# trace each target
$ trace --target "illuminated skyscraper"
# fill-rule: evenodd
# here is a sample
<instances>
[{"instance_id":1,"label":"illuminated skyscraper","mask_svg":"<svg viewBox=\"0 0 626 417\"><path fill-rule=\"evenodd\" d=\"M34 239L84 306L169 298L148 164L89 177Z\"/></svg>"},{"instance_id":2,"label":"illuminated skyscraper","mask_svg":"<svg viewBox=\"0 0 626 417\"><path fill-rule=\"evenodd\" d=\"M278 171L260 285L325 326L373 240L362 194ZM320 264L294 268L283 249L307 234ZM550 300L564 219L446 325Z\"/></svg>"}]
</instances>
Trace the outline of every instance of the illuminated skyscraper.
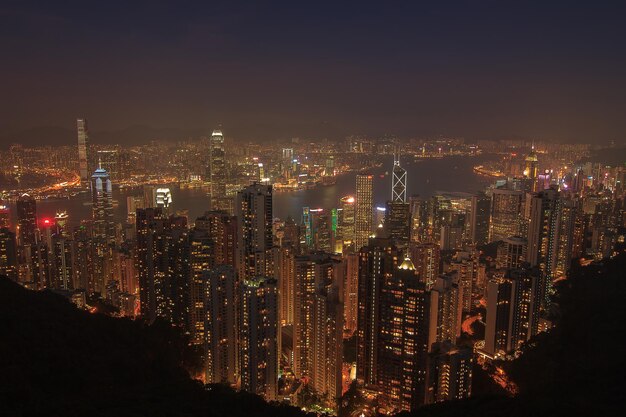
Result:
<instances>
[{"instance_id":1,"label":"illuminated skyscraper","mask_svg":"<svg viewBox=\"0 0 626 417\"><path fill-rule=\"evenodd\" d=\"M10 279L16 281L17 279L17 251L15 234L5 227L0 227L0 275L5 275Z\"/></svg>"},{"instance_id":2,"label":"illuminated skyscraper","mask_svg":"<svg viewBox=\"0 0 626 417\"><path fill-rule=\"evenodd\" d=\"M255 183L238 192L236 203L236 214L238 225L238 257L239 279L251 279L258 276L273 276L272 248L273 244L272 227L272 186Z\"/></svg>"},{"instance_id":3,"label":"illuminated skyscraper","mask_svg":"<svg viewBox=\"0 0 626 417\"><path fill-rule=\"evenodd\" d=\"M392 171L392 184L391 191L392 189L391 202L397 202L406 203L407 175L407 171L400 166L400 158L398 152L394 152L394 165Z\"/></svg>"},{"instance_id":4,"label":"illuminated skyscraper","mask_svg":"<svg viewBox=\"0 0 626 417\"><path fill-rule=\"evenodd\" d=\"M489 235L490 217L491 199L483 193L472 196L471 204L470 227L470 238L472 242L481 245L488 243Z\"/></svg>"},{"instance_id":5,"label":"illuminated skyscraper","mask_svg":"<svg viewBox=\"0 0 626 417\"><path fill-rule=\"evenodd\" d=\"M277 393L279 362L278 349L280 345L280 335L278 323L278 292L276 280L270 278L258 277L242 280L240 287L240 298L238 343L239 347L239 366L241 389L261 396L268 401L276 399Z\"/></svg>"},{"instance_id":6,"label":"illuminated skyscraper","mask_svg":"<svg viewBox=\"0 0 626 417\"><path fill-rule=\"evenodd\" d=\"M528 156L525 159L525 165L524 176L528 179L531 184L531 190L528 190L533 192L538 191L538 159L533 145L532 149Z\"/></svg>"},{"instance_id":7,"label":"illuminated skyscraper","mask_svg":"<svg viewBox=\"0 0 626 417\"><path fill-rule=\"evenodd\" d=\"M111 242L114 238L113 203L112 190L112 183L107 171L99 167L93 174L91 178L92 206L94 226L94 236Z\"/></svg>"},{"instance_id":8,"label":"illuminated skyscraper","mask_svg":"<svg viewBox=\"0 0 626 417\"><path fill-rule=\"evenodd\" d=\"M342 241L342 248L346 248L350 245L354 245L355 235L354 229L355 225L355 198L351 196L346 196L341 198L340 203L340 207L338 211L338 222L337 239Z\"/></svg>"},{"instance_id":9,"label":"illuminated skyscraper","mask_svg":"<svg viewBox=\"0 0 626 417\"><path fill-rule=\"evenodd\" d=\"M406 258L393 272L390 278L383 281L380 291L379 308L379 333L376 359L378 387L384 399L396 410L414 410L425 403L429 326L429 295L423 283L420 282L410 258Z\"/></svg>"},{"instance_id":10,"label":"illuminated skyscraper","mask_svg":"<svg viewBox=\"0 0 626 417\"><path fill-rule=\"evenodd\" d=\"M512 285L511 281L500 275L495 277L488 281L486 298L487 304L485 338L485 342L484 351L488 354L494 356L508 351L510 339L510 327L511 301Z\"/></svg>"},{"instance_id":11,"label":"illuminated skyscraper","mask_svg":"<svg viewBox=\"0 0 626 417\"><path fill-rule=\"evenodd\" d=\"M348 253L344 255L345 274L344 281L344 294L343 298L344 306L344 329L348 335L352 335L357 329L358 305L358 289L359 267L359 253Z\"/></svg>"},{"instance_id":12,"label":"illuminated skyscraper","mask_svg":"<svg viewBox=\"0 0 626 417\"><path fill-rule=\"evenodd\" d=\"M493 190L492 196L491 213L489 241L492 242L502 240L511 236L515 236L520 234L520 230L522 207L523 195L522 191L498 188Z\"/></svg>"},{"instance_id":13,"label":"illuminated skyscraper","mask_svg":"<svg viewBox=\"0 0 626 417\"><path fill-rule=\"evenodd\" d=\"M386 207L385 228L390 238L394 239L400 245L404 246L408 244L410 239L410 207L409 203L398 201L388 201Z\"/></svg>"},{"instance_id":14,"label":"illuminated skyscraper","mask_svg":"<svg viewBox=\"0 0 626 417\"><path fill-rule=\"evenodd\" d=\"M206 379L207 383L218 383L235 384L237 375L236 362L237 343L236 316L236 280L234 267L227 265L223 265L205 272L204 283L205 307L205 319Z\"/></svg>"},{"instance_id":15,"label":"illuminated skyscraper","mask_svg":"<svg viewBox=\"0 0 626 417\"><path fill-rule=\"evenodd\" d=\"M518 236L513 236L502 240L497 249L496 267L506 269L519 268L526 260L526 256L527 244L526 239Z\"/></svg>"},{"instance_id":16,"label":"illuminated skyscraper","mask_svg":"<svg viewBox=\"0 0 626 417\"><path fill-rule=\"evenodd\" d=\"M462 318L462 289L453 281L453 275L449 274L437 278L430 292L430 309L429 332L429 351L434 343L448 341L454 343L460 335Z\"/></svg>"},{"instance_id":17,"label":"illuminated skyscraper","mask_svg":"<svg viewBox=\"0 0 626 417\"><path fill-rule=\"evenodd\" d=\"M474 359L472 350L467 347L458 347L449 342L445 342L436 344L431 355L431 363L429 375L429 389L432 390L429 401L436 402L468 399L471 394L472 371Z\"/></svg>"},{"instance_id":18,"label":"illuminated skyscraper","mask_svg":"<svg viewBox=\"0 0 626 417\"><path fill-rule=\"evenodd\" d=\"M86 119L77 119L78 152L79 166L79 173L81 180L81 182L85 182L89 181L89 172L90 172L88 164L88 147L89 137Z\"/></svg>"},{"instance_id":19,"label":"illuminated skyscraper","mask_svg":"<svg viewBox=\"0 0 626 417\"><path fill-rule=\"evenodd\" d=\"M18 245L23 246L36 244L37 238L37 223L36 200L28 194L24 194L19 197L16 203L17 225L17 231Z\"/></svg>"},{"instance_id":20,"label":"illuminated skyscraper","mask_svg":"<svg viewBox=\"0 0 626 417\"><path fill-rule=\"evenodd\" d=\"M426 288L431 288L440 272L440 246L435 243L424 243L420 244L414 244L409 247L410 256L416 268L420 281L426 284Z\"/></svg>"},{"instance_id":21,"label":"illuminated skyscraper","mask_svg":"<svg viewBox=\"0 0 626 417\"><path fill-rule=\"evenodd\" d=\"M211 208L214 210L228 210L231 206L225 201L226 197L226 178L227 180L225 155L224 138L221 130L214 130L212 133L210 143L211 150L210 169L211 193Z\"/></svg>"},{"instance_id":22,"label":"illuminated skyscraper","mask_svg":"<svg viewBox=\"0 0 626 417\"><path fill-rule=\"evenodd\" d=\"M359 251L361 247L367 245L369 237L373 230L373 176L368 174L357 174L356 179L355 215L355 250Z\"/></svg>"},{"instance_id":23,"label":"illuminated skyscraper","mask_svg":"<svg viewBox=\"0 0 626 417\"><path fill-rule=\"evenodd\" d=\"M0 228L10 228L10 213L8 204L5 204L0 198Z\"/></svg>"},{"instance_id":24,"label":"illuminated skyscraper","mask_svg":"<svg viewBox=\"0 0 626 417\"><path fill-rule=\"evenodd\" d=\"M172 196L171 192L169 188L157 188L156 190L155 199L156 207L159 207L163 209L164 213L169 214L169 208L172 203Z\"/></svg>"},{"instance_id":25,"label":"illuminated skyscraper","mask_svg":"<svg viewBox=\"0 0 626 417\"><path fill-rule=\"evenodd\" d=\"M479 262L477 257L473 253L462 251L458 251L450 264L450 270L457 272L457 282L461 290L462 296L462 307L464 312L469 313L472 308L472 297L474 284L477 280Z\"/></svg>"},{"instance_id":26,"label":"illuminated skyscraper","mask_svg":"<svg viewBox=\"0 0 626 417\"><path fill-rule=\"evenodd\" d=\"M287 246L283 247L277 247L273 248L274 260L274 267L275 277L279 285L280 303L279 319L282 326L288 326L293 324L294 318L295 278L295 252L293 246Z\"/></svg>"}]
</instances>

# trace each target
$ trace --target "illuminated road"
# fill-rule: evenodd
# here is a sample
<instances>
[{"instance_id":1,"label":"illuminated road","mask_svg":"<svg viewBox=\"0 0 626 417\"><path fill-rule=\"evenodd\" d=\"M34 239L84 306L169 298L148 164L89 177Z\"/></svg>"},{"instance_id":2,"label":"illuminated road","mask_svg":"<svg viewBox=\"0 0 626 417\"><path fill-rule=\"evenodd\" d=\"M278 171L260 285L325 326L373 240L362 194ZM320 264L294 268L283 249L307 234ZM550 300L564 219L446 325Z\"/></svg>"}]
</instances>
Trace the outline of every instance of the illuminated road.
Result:
<instances>
[{"instance_id":1,"label":"illuminated road","mask_svg":"<svg viewBox=\"0 0 626 417\"><path fill-rule=\"evenodd\" d=\"M468 317L468 318L463 321L462 326L462 331L466 333L471 336L474 335L474 331L472 328L472 324L478 320L478 321L482 320L482 315L478 314L478 315Z\"/></svg>"}]
</instances>

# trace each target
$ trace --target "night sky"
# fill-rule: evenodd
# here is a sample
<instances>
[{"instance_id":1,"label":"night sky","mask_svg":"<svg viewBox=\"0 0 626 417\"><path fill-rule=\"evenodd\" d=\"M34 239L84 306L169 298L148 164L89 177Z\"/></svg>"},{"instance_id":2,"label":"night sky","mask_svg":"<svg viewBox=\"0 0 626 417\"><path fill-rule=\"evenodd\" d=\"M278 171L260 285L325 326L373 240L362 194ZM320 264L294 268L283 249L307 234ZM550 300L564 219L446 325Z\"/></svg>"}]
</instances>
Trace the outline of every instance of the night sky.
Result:
<instances>
[{"instance_id":1,"label":"night sky","mask_svg":"<svg viewBox=\"0 0 626 417\"><path fill-rule=\"evenodd\" d=\"M500 138L517 137L561 141L602 142L613 140L626 145L626 2L586 1L439 1L319 2L315 1L271 2L48 1L40 2L0 1L0 135L43 126L73 127L75 117L88 117L92 131L116 130L138 125L160 128L209 129L220 123L228 135L247 139L317 137L342 138L345 134L455 135L471 138Z\"/></svg>"}]
</instances>

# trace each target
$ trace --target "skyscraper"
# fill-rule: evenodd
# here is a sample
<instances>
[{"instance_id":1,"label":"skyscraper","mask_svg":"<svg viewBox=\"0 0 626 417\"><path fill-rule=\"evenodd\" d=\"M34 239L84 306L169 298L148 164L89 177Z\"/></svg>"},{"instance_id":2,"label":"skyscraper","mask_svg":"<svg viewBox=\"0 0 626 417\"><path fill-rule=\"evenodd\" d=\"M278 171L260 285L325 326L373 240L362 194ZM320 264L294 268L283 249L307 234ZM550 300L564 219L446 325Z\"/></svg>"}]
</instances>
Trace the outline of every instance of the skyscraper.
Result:
<instances>
[{"instance_id":1,"label":"skyscraper","mask_svg":"<svg viewBox=\"0 0 626 417\"><path fill-rule=\"evenodd\" d=\"M156 190L155 199L156 207L159 207L163 209L164 213L169 214L169 209L172 202L172 196L170 188L157 188Z\"/></svg>"},{"instance_id":2,"label":"skyscraper","mask_svg":"<svg viewBox=\"0 0 626 417\"><path fill-rule=\"evenodd\" d=\"M0 227L0 275L5 275L10 279L16 281L17 279L17 251L15 234L5 227Z\"/></svg>"},{"instance_id":3,"label":"skyscraper","mask_svg":"<svg viewBox=\"0 0 626 417\"><path fill-rule=\"evenodd\" d=\"M470 237L471 241L479 245L483 245L487 243L489 238L490 215L491 199L483 193L472 196L471 205L470 228L471 228Z\"/></svg>"},{"instance_id":4,"label":"skyscraper","mask_svg":"<svg viewBox=\"0 0 626 417\"><path fill-rule=\"evenodd\" d=\"M399 153L397 150L394 154L394 165L392 171L392 184L391 191L392 189L391 202L397 202L406 203L407 175L407 171L400 166L400 160Z\"/></svg>"},{"instance_id":5,"label":"skyscraper","mask_svg":"<svg viewBox=\"0 0 626 417\"><path fill-rule=\"evenodd\" d=\"M0 228L9 228L10 226L10 215L9 206L2 201L2 199L0 199Z\"/></svg>"},{"instance_id":6,"label":"skyscraper","mask_svg":"<svg viewBox=\"0 0 626 417\"><path fill-rule=\"evenodd\" d=\"M273 244L272 227L272 186L255 183L238 192L236 203L236 214L238 225L238 257L239 279L251 279L258 276L273 276L272 248Z\"/></svg>"},{"instance_id":7,"label":"skyscraper","mask_svg":"<svg viewBox=\"0 0 626 417\"><path fill-rule=\"evenodd\" d=\"M105 241L112 241L114 237L113 204L112 185L108 172L102 168L98 168L93 174L91 178L92 207L94 226L94 236L102 239Z\"/></svg>"},{"instance_id":8,"label":"skyscraper","mask_svg":"<svg viewBox=\"0 0 626 417\"><path fill-rule=\"evenodd\" d=\"M471 390L473 359L472 349L465 347L457 347L453 344L449 342L437 343L433 350L429 375L429 387L432 391L430 401L436 402L457 400L461 400L467 398L471 395Z\"/></svg>"},{"instance_id":9,"label":"skyscraper","mask_svg":"<svg viewBox=\"0 0 626 417\"><path fill-rule=\"evenodd\" d=\"M243 280L240 287L239 331L238 336L241 389L262 396L268 401L276 399L277 393L279 360L278 351L280 344L280 333L278 329L278 293L276 281L272 278L255 277Z\"/></svg>"},{"instance_id":10,"label":"skyscraper","mask_svg":"<svg viewBox=\"0 0 626 417\"><path fill-rule=\"evenodd\" d=\"M501 240L511 236L515 236L520 234L520 228L522 208L523 195L522 191L498 188L493 190L492 197L491 214L489 240L491 242Z\"/></svg>"},{"instance_id":11,"label":"skyscraper","mask_svg":"<svg viewBox=\"0 0 626 417\"><path fill-rule=\"evenodd\" d=\"M23 194L18 199L16 203L17 227L17 231L18 245L22 246L33 245L37 242L37 221L36 200L28 194Z\"/></svg>"},{"instance_id":12,"label":"skyscraper","mask_svg":"<svg viewBox=\"0 0 626 417\"><path fill-rule=\"evenodd\" d=\"M367 245L369 237L373 230L373 176L369 174L357 174L356 179L355 215L355 250L359 251L361 247Z\"/></svg>"},{"instance_id":13,"label":"skyscraper","mask_svg":"<svg viewBox=\"0 0 626 417\"><path fill-rule=\"evenodd\" d=\"M389 236L402 246L406 246L409 242L410 238L410 206L408 203L400 201L388 201L386 207L385 228Z\"/></svg>"},{"instance_id":14,"label":"skyscraper","mask_svg":"<svg viewBox=\"0 0 626 417\"><path fill-rule=\"evenodd\" d=\"M496 266L499 268L506 269L519 268L526 260L526 256L527 244L526 239L518 236L512 236L502 240L497 249Z\"/></svg>"},{"instance_id":15,"label":"skyscraper","mask_svg":"<svg viewBox=\"0 0 626 417\"><path fill-rule=\"evenodd\" d=\"M457 283L454 282L452 275L445 275L437 278L430 292L429 348L429 351L434 343L448 341L454 343L460 335L462 316L462 290Z\"/></svg>"},{"instance_id":16,"label":"skyscraper","mask_svg":"<svg viewBox=\"0 0 626 417\"><path fill-rule=\"evenodd\" d=\"M205 318L206 379L207 383L218 383L235 384L237 375L236 360L237 345L236 316L236 280L234 267L230 265L222 265L204 273Z\"/></svg>"},{"instance_id":17,"label":"skyscraper","mask_svg":"<svg viewBox=\"0 0 626 417\"><path fill-rule=\"evenodd\" d=\"M355 198L351 196L345 196L340 199L340 206L338 212L338 222L337 239L342 241L342 248L347 249L347 247L354 244L355 236Z\"/></svg>"},{"instance_id":18,"label":"skyscraper","mask_svg":"<svg viewBox=\"0 0 626 417\"><path fill-rule=\"evenodd\" d=\"M214 210L227 210L231 207L226 202L226 172L225 155L224 138L221 130L213 130L210 141L211 154L210 159L211 202L211 208Z\"/></svg>"},{"instance_id":19,"label":"skyscraper","mask_svg":"<svg viewBox=\"0 0 626 417\"><path fill-rule=\"evenodd\" d=\"M81 182L85 182L89 181L89 172L90 172L88 164L88 147L89 137L86 119L77 119L77 126L78 148L79 169L79 173L81 180Z\"/></svg>"},{"instance_id":20,"label":"skyscraper","mask_svg":"<svg viewBox=\"0 0 626 417\"><path fill-rule=\"evenodd\" d=\"M487 302L485 337L485 344L484 348L485 352L492 356L498 355L499 353L508 351L510 336L510 328L509 328L511 308L511 300L512 282L501 275L495 277L488 281L486 298Z\"/></svg>"}]
</instances>

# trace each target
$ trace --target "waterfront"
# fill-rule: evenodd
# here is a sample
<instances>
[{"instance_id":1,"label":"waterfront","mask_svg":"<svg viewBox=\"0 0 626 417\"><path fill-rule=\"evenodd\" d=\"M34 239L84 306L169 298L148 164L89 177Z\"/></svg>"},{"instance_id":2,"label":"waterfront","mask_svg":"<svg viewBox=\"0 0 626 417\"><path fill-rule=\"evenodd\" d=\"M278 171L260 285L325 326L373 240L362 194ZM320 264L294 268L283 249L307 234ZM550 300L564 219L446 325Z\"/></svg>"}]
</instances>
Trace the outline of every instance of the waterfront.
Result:
<instances>
[{"instance_id":1,"label":"waterfront","mask_svg":"<svg viewBox=\"0 0 626 417\"><path fill-rule=\"evenodd\" d=\"M423 197L429 197L439 191L451 192L455 191L474 192L481 190L494 180L477 174L473 170L473 166L489 159L489 155L474 157L452 157L415 160L409 157L401 159L402 165L408 172L407 196L418 194ZM310 189L291 192L275 192L274 197L274 216L283 219L290 215L299 222L301 217L302 207L311 207L329 209L337 207L340 197L354 194L356 172L350 172L339 176L335 185L320 186ZM69 216L69 223L73 225L78 224L80 220L91 218L90 193L84 193L74 198L65 200L37 200L38 218L53 217L56 210L66 210ZM209 197L206 191L201 189L184 189L172 186L173 210L188 210L190 221L201 215L209 208ZM383 166L370 170L374 177L374 201L376 205L382 205L390 198L391 182L390 174L393 164L392 156L385 158ZM142 195L141 188L123 190L115 189L113 197L117 204L115 211L116 220L123 220L126 215L126 197Z\"/></svg>"}]
</instances>

